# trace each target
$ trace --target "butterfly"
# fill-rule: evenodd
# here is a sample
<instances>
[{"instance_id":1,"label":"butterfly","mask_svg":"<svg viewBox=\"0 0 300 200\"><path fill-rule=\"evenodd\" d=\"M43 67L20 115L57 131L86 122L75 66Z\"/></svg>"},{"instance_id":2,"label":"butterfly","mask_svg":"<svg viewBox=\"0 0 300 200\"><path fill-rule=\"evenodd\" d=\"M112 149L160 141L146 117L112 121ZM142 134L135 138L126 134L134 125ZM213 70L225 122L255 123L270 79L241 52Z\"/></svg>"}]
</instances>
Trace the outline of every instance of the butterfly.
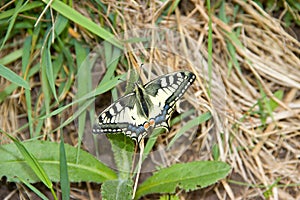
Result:
<instances>
[{"instance_id":1,"label":"butterfly","mask_svg":"<svg viewBox=\"0 0 300 200\"><path fill-rule=\"evenodd\" d=\"M135 87L133 91L120 98L108 107L98 116L97 121L93 128L92 132L95 134L123 133L139 143L146 135L151 133L154 128L162 127L169 130L170 126L169 123L171 115L175 108L175 104L179 99L193 83L196 77L192 72L186 71L178 71L158 77L144 85L139 81L135 83Z\"/></svg>"}]
</instances>

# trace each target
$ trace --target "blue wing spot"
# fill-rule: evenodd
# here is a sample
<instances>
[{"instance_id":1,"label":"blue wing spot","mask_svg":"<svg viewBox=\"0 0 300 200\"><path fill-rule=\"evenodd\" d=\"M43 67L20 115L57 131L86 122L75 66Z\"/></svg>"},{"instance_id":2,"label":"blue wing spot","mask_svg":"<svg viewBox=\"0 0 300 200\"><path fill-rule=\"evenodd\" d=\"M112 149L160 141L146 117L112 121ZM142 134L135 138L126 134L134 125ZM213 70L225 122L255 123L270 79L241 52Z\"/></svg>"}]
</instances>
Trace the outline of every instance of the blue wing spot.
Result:
<instances>
[{"instance_id":1,"label":"blue wing spot","mask_svg":"<svg viewBox=\"0 0 300 200\"><path fill-rule=\"evenodd\" d=\"M164 107L164 108L161 115L159 115L153 120L155 120L155 124L157 124L157 125L161 123L166 121L166 119L167 121L166 116L168 112L168 110L170 107L167 103Z\"/></svg>"},{"instance_id":2,"label":"blue wing spot","mask_svg":"<svg viewBox=\"0 0 300 200\"><path fill-rule=\"evenodd\" d=\"M139 126L137 127L132 125L128 125L128 128L127 129L132 132L136 133L136 135L140 135L138 134L145 132L145 130L144 126Z\"/></svg>"},{"instance_id":3,"label":"blue wing spot","mask_svg":"<svg viewBox=\"0 0 300 200\"><path fill-rule=\"evenodd\" d=\"M156 116L155 124L159 124L164 121L164 118L166 117L162 116L158 116L157 118Z\"/></svg>"},{"instance_id":4,"label":"blue wing spot","mask_svg":"<svg viewBox=\"0 0 300 200\"><path fill-rule=\"evenodd\" d=\"M145 132L145 130L143 126L139 126L137 129L137 133L136 131L137 135L138 135L143 132Z\"/></svg>"}]
</instances>

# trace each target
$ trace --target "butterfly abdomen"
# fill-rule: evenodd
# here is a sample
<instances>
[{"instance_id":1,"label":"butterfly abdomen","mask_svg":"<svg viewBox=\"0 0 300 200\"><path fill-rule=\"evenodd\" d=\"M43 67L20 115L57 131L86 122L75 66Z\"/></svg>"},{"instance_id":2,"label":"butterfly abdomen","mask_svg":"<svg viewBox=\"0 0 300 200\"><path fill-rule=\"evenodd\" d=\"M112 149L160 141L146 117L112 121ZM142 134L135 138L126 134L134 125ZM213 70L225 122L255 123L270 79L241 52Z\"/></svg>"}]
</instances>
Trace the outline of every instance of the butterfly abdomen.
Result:
<instances>
[{"instance_id":1,"label":"butterfly abdomen","mask_svg":"<svg viewBox=\"0 0 300 200\"><path fill-rule=\"evenodd\" d=\"M151 101L148 96L145 92L143 88L138 84L136 84L136 95L139 107L138 113L136 114L142 114L142 116L148 119L149 117L149 111L152 107Z\"/></svg>"}]
</instances>

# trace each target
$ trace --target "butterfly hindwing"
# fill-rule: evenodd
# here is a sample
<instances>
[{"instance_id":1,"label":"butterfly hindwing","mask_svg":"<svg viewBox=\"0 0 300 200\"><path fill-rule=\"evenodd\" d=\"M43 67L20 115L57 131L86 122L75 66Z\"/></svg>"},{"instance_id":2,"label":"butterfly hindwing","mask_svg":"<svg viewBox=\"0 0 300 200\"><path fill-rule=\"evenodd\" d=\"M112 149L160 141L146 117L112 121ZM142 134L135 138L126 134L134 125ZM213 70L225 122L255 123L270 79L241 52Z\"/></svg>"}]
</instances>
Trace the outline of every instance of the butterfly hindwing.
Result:
<instances>
[{"instance_id":1,"label":"butterfly hindwing","mask_svg":"<svg viewBox=\"0 0 300 200\"><path fill-rule=\"evenodd\" d=\"M169 120L175 106L176 101L182 96L195 79L195 75L193 73L186 71L179 71L159 77L149 82L143 86L136 84L136 87L134 91L120 98L107 108L99 115L97 124L93 129L93 133L113 133L122 132L139 142L142 138L155 128L160 127L169 128Z\"/></svg>"},{"instance_id":2,"label":"butterfly hindwing","mask_svg":"<svg viewBox=\"0 0 300 200\"><path fill-rule=\"evenodd\" d=\"M130 124L133 126L138 126L139 123L141 123L147 119L142 119L137 117L132 113L136 113L136 102L135 93L133 92L122 97L116 101L103 111L102 112L98 117L98 122L93 128L93 132L96 133L111 133L126 132Z\"/></svg>"}]
</instances>

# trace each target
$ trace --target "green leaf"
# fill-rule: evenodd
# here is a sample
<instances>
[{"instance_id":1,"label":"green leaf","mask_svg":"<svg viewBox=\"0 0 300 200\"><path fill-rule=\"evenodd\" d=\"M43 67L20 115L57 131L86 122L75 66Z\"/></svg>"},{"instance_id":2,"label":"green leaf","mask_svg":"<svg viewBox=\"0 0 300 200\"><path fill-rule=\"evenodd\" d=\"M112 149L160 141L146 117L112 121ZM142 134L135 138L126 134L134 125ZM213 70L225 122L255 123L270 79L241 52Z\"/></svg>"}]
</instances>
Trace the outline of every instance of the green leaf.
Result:
<instances>
[{"instance_id":1,"label":"green leaf","mask_svg":"<svg viewBox=\"0 0 300 200\"><path fill-rule=\"evenodd\" d=\"M132 187L133 183L132 180L110 180L104 182L101 188L102 188L101 195L102 193L102 199L105 200L126 200L131 199L132 195Z\"/></svg>"},{"instance_id":2,"label":"green leaf","mask_svg":"<svg viewBox=\"0 0 300 200\"><path fill-rule=\"evenodd\" d=\"M274 94L274 95L277 99L282 100L284 92L283 90L277 90ZM270 106L272 111L273 111L278 107L278 103L272 99L270 99Z\"/></svg>"},{"instance_id":3,"label":"green leaf","mask_svg":"<svg viewBox=\"0 0 300 200\"><path fill-rule=\"evenodd\" d=\"M90 181L100 183L106 180L117 179L116 173L100 162L92 155L82 150L81 151L78 163L76 163L77 148L76 148L65 143L66 158L67 160L69 180L73 182ZM29 166L14 144L0 145L0 153L1 157L0 164L0 177L6 176L8 181L13 182L17 182L20 180L15 177L20 177L32 183L40 181L40 179L35 174ZM58 143L43 141L32 141L28 142L23 142L24 147L36 158L46 173L50 178L51 181L56 182L60 181L60 161L59 154L60 148Z\"/></svg>"},{"instance_id":4,"label":"green leaf","mask_svg":"<svg viewBox=\"0 0 300 200\"><path fill-rule=\"evenodd\" d=\"M38 180L42 181L48 188L52 188L52 183L49 178L47 173L46 173L44 169L38 161L36 157L29 151L27 147L23 145L23 143L8 134L8 133L1 131L2 132L7 136L14 142L13 147L18 147L16 148L15 149L15 153L21 153L22 156L24 160L25 163L26 161L28 168L29 166L34 175L36 175L37 178L38 176ZM7 170L13 171L10 169L14 167L15 166L11 166L11 168L7 168ZM4 156L3 155L1 152L0 155ZM2 157L2 159L5 159L5 157ZM15 176L18 176L16 173ZM27 177L23 177L24 179Z\"/></svg>"},{"instance_id":5,"label":"green leaf","mask_svg":"<svg viewBox=\"0 0 300 200\"><path fill-rule=\"evenodd\" d=\"M125 180L129 178L132 167L133 154L134 150L134 143L132 139L130 137L126 136L122 133L118 134L109 134L107 135L110 140L112 146L112 150L114 154L114 158L119 172L119 178Z\"/></svg>"},{"instance_id":6,"label":"green leaf","mask_svg":"<svg viewBox=\"0 0 300 200\"><path fill-rule=\"evenodd\" d=\"M175 164L170 167L162 169L157 172L140 185L137 191L135 199L139 199L142 195L143 196L147 194L158 193L174 193L178 187L187 191L191 190L195 190L201 187L202 188L206 187L215 183L219 180L225 178L228 174L231 168L228 164L222 162L216 161L195 161L195 162Z\"/></svg>"},{"instance_id":7,"label":"green leaf","mask_svg":"<svg viewBox=\"0 0 300 200\"><path fill-rule=\"evenodd\" d=\"M209 79L207 83L208 84L207 87L208 95L211 96L212 88L212 74L213 64L212 50L213 46L212 33L212 12L210 4L210 0L205 1L207 2L208 17L209 18L208 25L208 56L207 60L208 66L208 75Z\"/></svg>"},{"instance_id":8,"label":"green leaf","mask_svg":"<svg viewBox=\"0 0 300 200\"><path fill-rule=\"evenodd\" d=\"M159 200L179 200L181 199L177 196L173 195L163 195L165 196L161 196Z\"/></svg>"},{"instance_id":9,"label":"green leaf","mask_svg":"<svg viewBox=\"0 0 300 200\"><path fill-rule=\"evenodd\" d=\"M58 16L56 20L54 29L57 36L59 36L66 28L68 24L69 20L63 16L62 15L58 15Z\"/></svg>"},{"instance_id":10,"label":"green leaf","mask_svg":"<svg viewBox=\"0 0 300 200\"><path fill-rule=\"evenodd\" d=\"M20 86L25 88L26 89L30 89L30 87L28 83L21 77L19 76L11 70L8 68L1 64L0 65L0 75L10 81Z\"/></svg>"}]
</instances>

